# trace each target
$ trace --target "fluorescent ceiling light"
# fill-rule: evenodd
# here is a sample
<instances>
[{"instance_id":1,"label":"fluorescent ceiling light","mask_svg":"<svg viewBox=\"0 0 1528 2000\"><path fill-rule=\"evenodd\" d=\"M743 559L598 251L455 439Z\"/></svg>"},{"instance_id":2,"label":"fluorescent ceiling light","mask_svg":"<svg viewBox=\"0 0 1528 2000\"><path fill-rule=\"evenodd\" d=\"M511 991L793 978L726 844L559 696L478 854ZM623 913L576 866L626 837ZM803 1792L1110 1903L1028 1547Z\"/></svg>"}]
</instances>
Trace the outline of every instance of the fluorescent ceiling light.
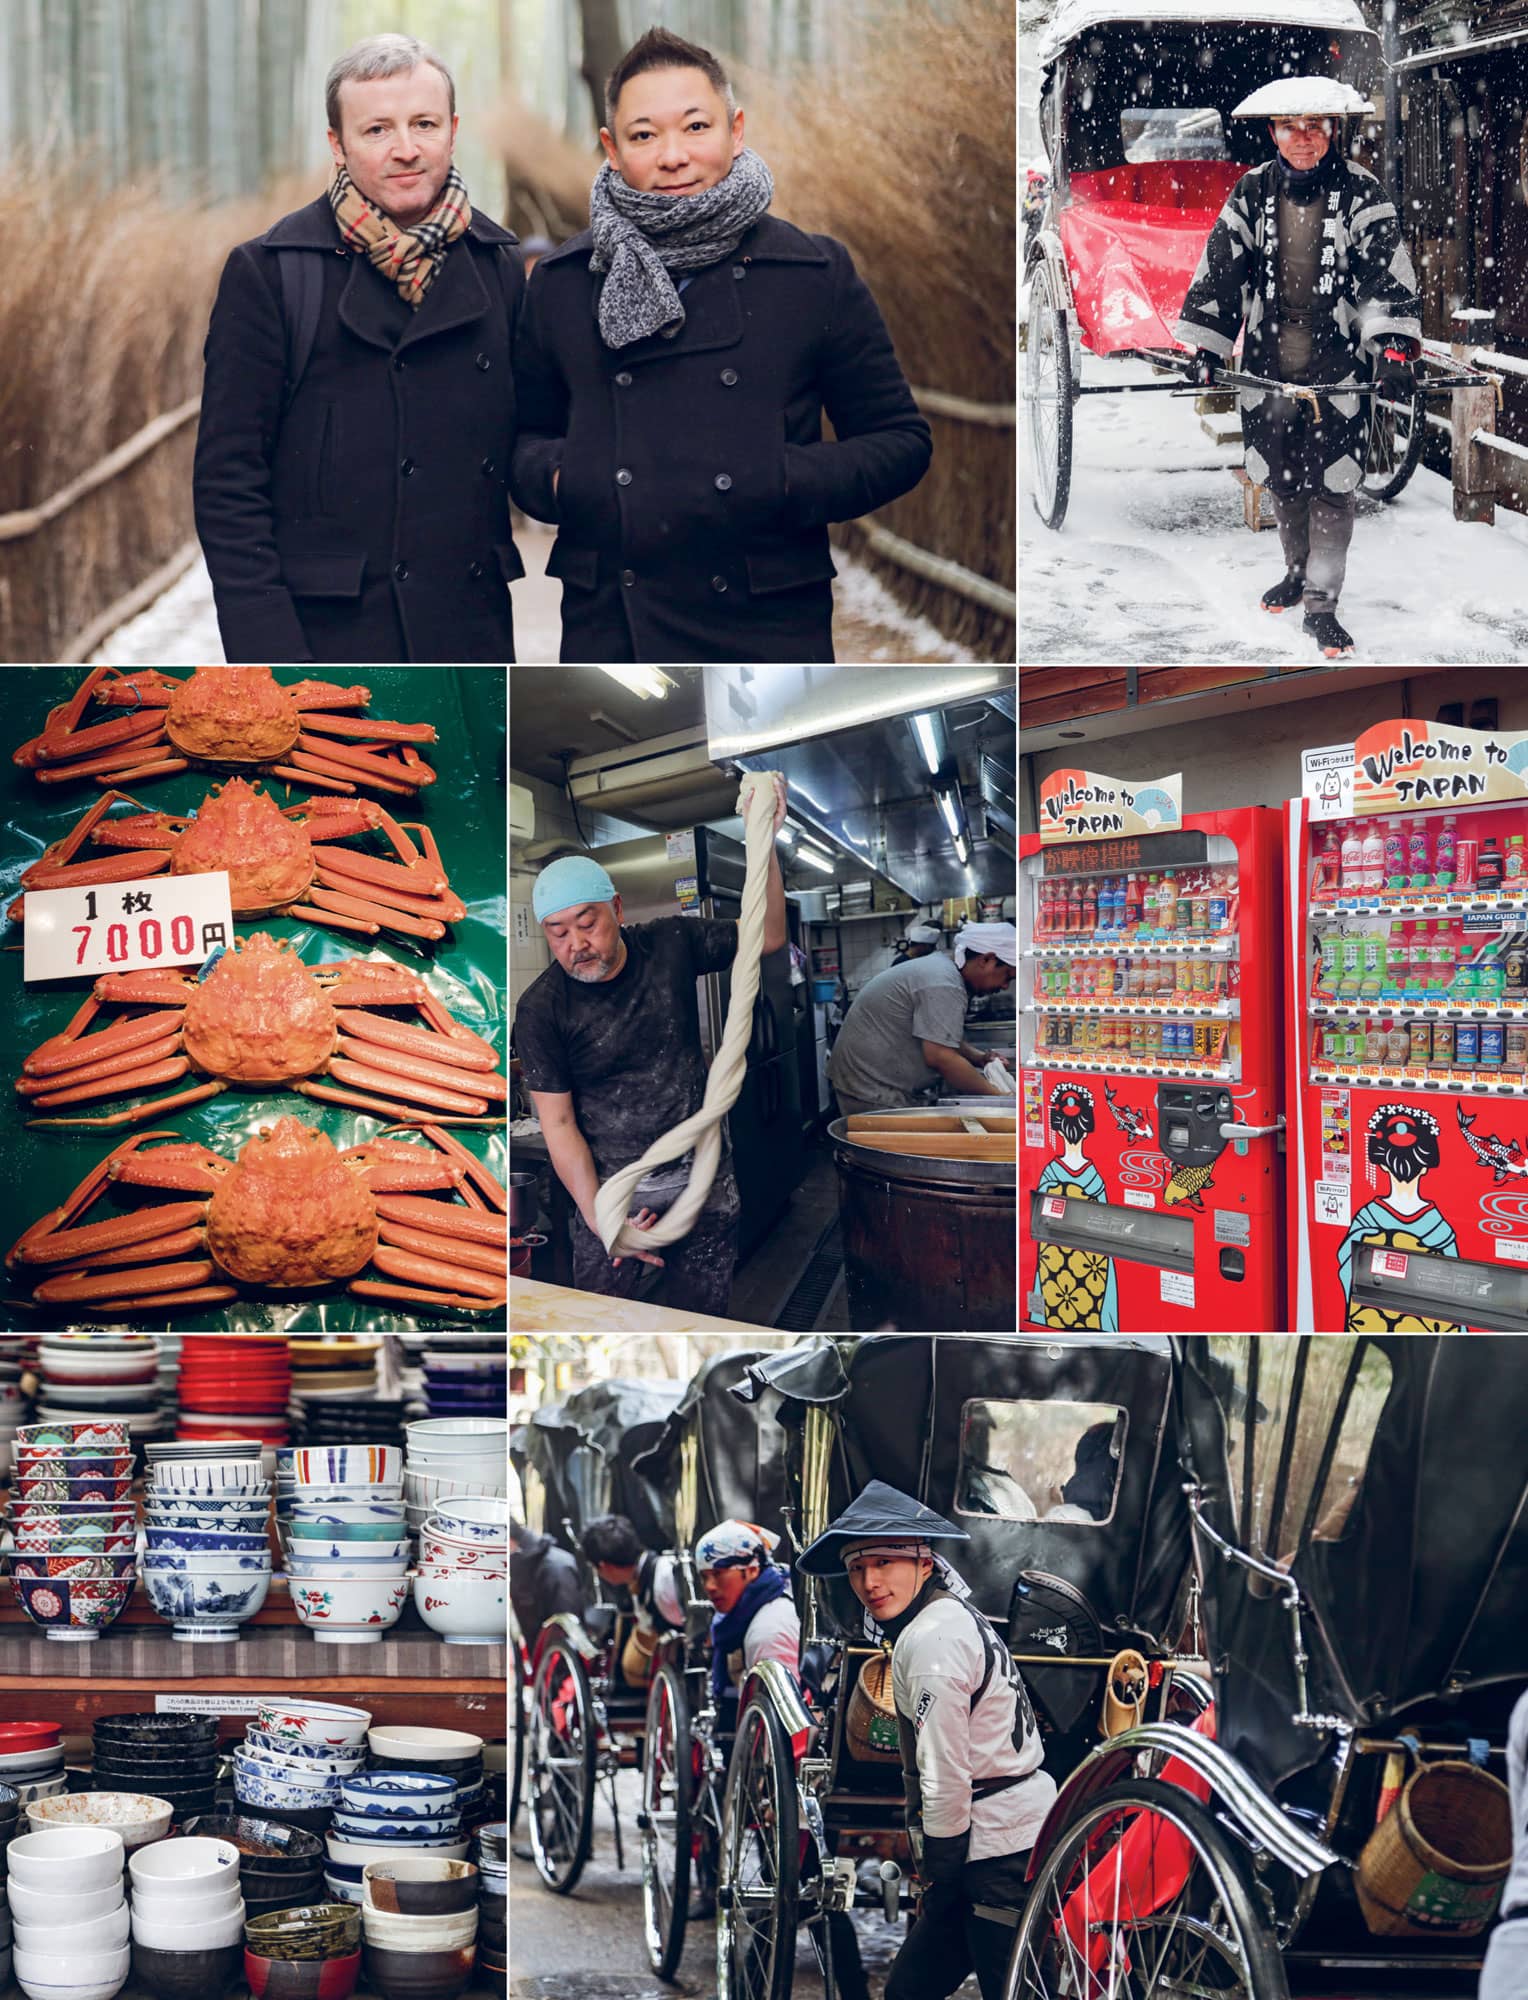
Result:
<instances>
[{"instance_id":1,"label":"fluorescent ceiling light","mask_svg":"<svg viewBox=\"0 0 1528 2000\"><path fill-rule=\"evenodd\" d=\"M942 717L936 713L915 713L910 719L911 727L930 774L937 774L944 760L945 750Z\"/></svg>"},{"instance_id":2,"label":"fluorescent ceiling light","mask_svg":"<svg viewBox=\"0 0 1528 2000\"><path fill-rule=\"evenodd\" d=\"M833 872L836 864L833 859L803 842L798 844L792 859L799 861L805 861L825 872Z\"/></svg>"},{"instance_id":3,"label":"fluorescent ceiling light","mask_svg":"<svg viewBox=\"0 0 1528 2000\"><path fill-rule=\"evenodd\" d=\"M957 832L954 837L954 845L958 860L963 866L967 866L969 861L969 850L965 835Z\"/></svg>"},{"instance_id":4,"label":"fluorescent ceiling light","mask_svg":"<svg viewBox=\"0 0 1528 2000\"><path fill-rule=\"evenodd\" d=\"M629 691L643 698L663 698L679 685L657 669L643 665L624 665L620 666L602 666L598 669L614 679Z\"/></svg>"},{"instance_id":5,"label":"fluorescent ceiling light","mask_svg":"<svg viewBox=\"0 0 1528 2000\"><path fill-rule=\"evenodd\" d=\"M949 788L936 789L934 796L952 836L958 835L962 832L961 818L958 807Z\"/></svg>"}]
</instances>

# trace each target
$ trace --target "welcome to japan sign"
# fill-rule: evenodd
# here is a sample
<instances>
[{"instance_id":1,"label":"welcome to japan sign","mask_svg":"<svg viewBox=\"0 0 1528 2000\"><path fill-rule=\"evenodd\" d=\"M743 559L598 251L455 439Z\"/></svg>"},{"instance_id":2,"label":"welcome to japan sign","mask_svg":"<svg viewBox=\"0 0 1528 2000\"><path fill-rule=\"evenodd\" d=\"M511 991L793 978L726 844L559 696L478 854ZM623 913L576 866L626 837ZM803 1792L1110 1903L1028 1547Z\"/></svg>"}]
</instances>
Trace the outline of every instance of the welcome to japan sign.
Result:
<instances>
[{"instance_id":1,"label":"welcome to japan sign","mask_svg":"<svg viewBox=\"0 0 1528 2000\"><path fill-rule=\"evenodd\" d=\"M1131 783L1077 768L1053 770L1042 782L1040 793L1040 837L1042 845L1089 840L1104 840L1182 829L1182 773Z\"/></svg>"},{"instance_id":2,"label":"welcome to japan sign","mask_svg":"<svg viewBox=\"0 0 1528 2000\"><path fill-rule=\"evenodd\" d=\"M1479 731L1405 719L1378 723L1358 736L1354 749L1353 811L1359 815L1395 813L1436 805L1467 805L1528 798L1528 732Z\"/></svg>"}]
</instances>

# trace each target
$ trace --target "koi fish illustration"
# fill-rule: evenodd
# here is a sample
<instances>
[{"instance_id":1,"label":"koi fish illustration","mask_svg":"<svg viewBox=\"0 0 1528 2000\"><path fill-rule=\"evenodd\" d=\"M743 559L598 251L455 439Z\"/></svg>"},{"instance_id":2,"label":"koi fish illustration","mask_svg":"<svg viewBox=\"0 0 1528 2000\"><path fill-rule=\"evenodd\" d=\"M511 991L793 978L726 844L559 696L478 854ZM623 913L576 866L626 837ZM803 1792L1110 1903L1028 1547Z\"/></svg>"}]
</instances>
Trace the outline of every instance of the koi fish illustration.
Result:
<instances>
[{"instance_id":1,"label":"koi fish illustration","mask_svg":"<svg viewBox=\"0 0 1528 2000\"><path fill-rule=\"evenodd\" d=\"M1474 1125L1476 1114L1465 1115L1456 1103L1456 1115L1464 1140L1478 1161L1493 1171L1493 1185L1500 1184L1506 1177L1528 1175L1528 1159L1524 1158L1523 1148L1517 1140L1504 1141L1492 1135L1475 1136L1470 1128Z\"/></svg>"},{"instance_id":2,"label":"koi fish illustration","mask_svg":"<svg viewBox=\"0 0 1528 2000\"><path fill-rule=\"evenodd\" d=\"M1212 1166L1174 1166L1164 1197L1164 1207L1185 1202L1200 1214L1204 1213L1203 1193L1214 1184L1212 1178Z\"/></svg>"},{"instance_id":3,"label":"koi fish illustration","mask_svg":"<svg viewBox=\"0 0 1528 2000\"><path fill-rule=\"evenodd\" d=\"M1152 1135L1152 1127L1144 1112L1131 1105L1119 1105L1109 1084L1105 1081L1104 1090L1110 1111L1119 1129L1133 1139L1149 1139Z\"/></svg>"}]
</instances>

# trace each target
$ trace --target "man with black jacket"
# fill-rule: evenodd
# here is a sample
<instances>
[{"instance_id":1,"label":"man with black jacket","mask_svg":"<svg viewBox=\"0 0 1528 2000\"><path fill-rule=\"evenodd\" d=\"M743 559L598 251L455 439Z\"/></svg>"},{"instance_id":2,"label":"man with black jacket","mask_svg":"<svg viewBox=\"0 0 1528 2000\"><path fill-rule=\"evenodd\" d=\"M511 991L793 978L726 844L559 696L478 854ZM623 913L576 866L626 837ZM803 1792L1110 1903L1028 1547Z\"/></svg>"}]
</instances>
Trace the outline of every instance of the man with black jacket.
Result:
<instances>
[{"instance_id":1,"label":"man with black jacket","mask_svg":"<svg viewBox=\"0 0 1528 2000\"><path fill-rule=\"evenodd\" d=\"M526 1647L534 1658L537 1638L544 1623L561 1612L581 1616L584 1608L584 1592L576 1559L547 1536L538 1533L513 1517L510 1522L510 1556L509 1573L511 1605Z\"/></svg>"}]
</instances>

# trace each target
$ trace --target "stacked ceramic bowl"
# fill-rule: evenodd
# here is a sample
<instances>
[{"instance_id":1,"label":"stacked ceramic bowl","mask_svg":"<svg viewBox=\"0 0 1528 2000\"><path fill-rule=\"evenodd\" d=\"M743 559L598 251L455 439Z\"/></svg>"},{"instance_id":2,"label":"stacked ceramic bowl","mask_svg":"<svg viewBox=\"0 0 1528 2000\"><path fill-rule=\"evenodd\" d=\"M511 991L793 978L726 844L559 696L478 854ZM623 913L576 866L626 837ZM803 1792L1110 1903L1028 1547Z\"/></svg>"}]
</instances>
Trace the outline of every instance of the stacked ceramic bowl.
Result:
<instances>
[{"instance_id":1,"label":"stacked ceramic bowl","mask_svg":"<svg viewBox=\"0 0 1528 2000\"><path fill-rule=\"evenodd\" d=\"M403 1398L379 1399L378 1361L382 1344L380 1339L351 1336L329 1336L324 1338L294 1339L291 1344L293 1366L291 1411L294 1440L308 1447L371 1443L402 1447Z\"/></svg>"},{"instance_id":2,"label":"stacked ceramic bowl","mask_svg":"<svg viewBox=\"0 0 1528 2000\"><path fill-rule=\"evenodd\" d=\"M418 1534L443 1499L505 1496L507 1492L507 1419L495 1417L426 1418L406 1425L407 1452L404 1486L407 1520L411 1532Z\"/></svg>"},{"instance_id":3,"label":"stacked ceramic bowl","mask_svg":"<svg viewBox=\"0 0 1528 2000\"><path fill-rule=\"evenodd\" d=\"M240 1968L245 1908L241 1892L239 1849L229 1843L207 1836L167 1839L131 1855L128 1865L132 1888L131 1927L134 1976L160 2000L219 2000L232 1984Z\"/></svg>"},{"instance_id":4,"label":"stacked ceramic bowl","mask_svg":"<svg viewBox=\"0 0 1528 2000\"><path fill-rule=\"evenodd\" d=\"M181 1345L177 1391L179 1404L177 1437L184 1442L252 1442L268 1452L284 1445L290 1436L287 1412L293 1377L287 1342L282 1336L186 1336Z\"/></svg>"},{"instance_id":5,"label":"stacked ceramic bowl","mask_svg":"<svg viewBox=\"0 0 1528 2000\"><path fill-rule=\"evenodd\" d=\"M244 1971L254 2000L342 2000L354 1990L361 1969L360 1912L348 1904L316 1904L250 1919L245 1926Z\"/></svg>"},{"instance_id":6,"label":"stacked ceramic bowl","mask_svg":"<svg viewBox=\"0 0 1528 2000\"><path fill-rule=\"evenodd\" d=\"M423 1359L423 1381L430 1419L461 1417L507 1417L507 1358L501 1344L497 1351L475 1352L451 1348L426 1350Z\"/></svg>"},{"instance_id":7,"label":"stacked ceramic bowl","mask_svg":"<svg viewBox=\"0 0 1528 2000\"><path fill-rule=\"evenodd\" d=\"M5 1810L4 1793L13 1792L20 1808L35 1801L67 1790L64 1747L60 1725L37 1721L14 1721L0 1724L0 1841L12 1830L3 1823L16 1815Z\"/></svg>"},{"instance_id":8,"label":"stacked ceramic bowl","mask_svg":"<svg viewBox=\"0 0 1528 2000\"><path fill-rule=\"evenodd\" d=\"M0 1784L0 1990L9 1982L11 1971L12 1923L7 1880L6 1853L9 1843L17 1831L17 1820L20 1809L20 1800L15 1786Z\"/></svg>"},{"instance_id":9,"label":"stacked ceramic bowl","mask_svg":"<svg viewBox=\"0 0 1528 2000\"><path fill-rule=\"evenodd\" d=\"M13 1444L17 1430L31 1419L32 1404L23 1387L23 1362L20 1348L15 1342L7 1341L0 1350L0 1479L11 1470Z\"/></svg>"},{"instance_id":10,"label":"stacked ceramic bowl","mask_svg":"<svg viewBox=\"0 0 1528 2000\"><path fill-rule=\"evenodd\" d=\"M467 1732L409 1725L383 1725L368 1730L370 1768L375 1772L406 1770L427 1771L449 1776L455 1785L463 1826L469 1831L485 1820L496 1816L491 1808L485 1771L483 1738Z\"/></svg>"},{"instance_id":11,"label":"stacked ceramic bowl","mask_svg":"<svg viewBox=\"0 0 1528 2000\"><path fill-rule=\"evenodd\" d=\"M506 1608L508 1503L503 1497L443 1497L421 1529L419 1562L414 1593L420 1618L448 1643L504 1645L508 1629Z\"/></svg>"},{"instance_id":12,"label":"stacked ceramic bowl","mask_svg":"<svg viewBox=\"0 0 1528 2000\"><path fill-rule=\"evenodd\" d=\"M184 1831L189 1835L215 1839L232 1845L240 1854L241 1884L247 1918L308 1904L322 1895L323 1844L321 1838L298 1827L273 1819L227 1813L203 1815L185 1822Z\"/></svg>"},{"instance_id":13,"label":"stacked ceramic bowl","mask_svg":"<svg viewBox=\"0 0 1528 2000\"><path fill-rule=\"evenodd\" d=\"M410 1856L369 1862L363 1870L362 1922L368 1983L387 2000L452 2000L465 1986L472 1973L479 1923L476 1895L477 1870L469 1861Z\"/></svg>"},{"instance_id":14,"label":"stacked ceramic bowl","mask_svg":"<svg viewBox=\"0 0 1528 2000\"><path fill-rule=\"evenodd\" d=\"M139 1713L102 1716L93 1729L92 1782L96 1791L145 1793L165 1801L173 1810L173 1820L182 1824L191 1815L210 1811L214 1803L218 1764L217 1724L214 1718L180 1714Z\"/></svg>"},{"instance_id":15,"label":"stacked ceramic bowl","mask_svg":"<svg viewBox=\"0 0 1528 2000\"><path fill-rule=\"evenodd\" d=\"M8 1896L13 1922L13 1976L29 2000L110 2000L126 1982L129 1971L128 1914L124 1894L125 1847L118 1831L99 1825L37 1831L11 1841L7 1852Z\"/></svg>"},{"instance_id":16,"label":"stacked ceramic bowl","mask_svg":"<svg viewBox=\"0 0 1528 2000\"><path fill-rule=\"evenodd\" d=\"M9 1517L14 1585L28 1616L53 1640L93 1640L119 1616L131 1598L135 1581L136 1512L132 1497L133 1462L126 1425L122 1420L40 1420L17 1429Z\"/></svg>"},{"instance_id":17,"label":"stacked ceramic bowl","mask_svg":"<svg viewBox=\"0 0 1528 2000\"><path fill-rule=\"evenodd\" d=\"M161 1433L164 1405L158 1374L158 1349L152 1335L57 1334L40 1336L37 1355L38 1415L66 1419L86 1415L121 1419L136 1442Z\"/></svg>"},{"instance_id":18,"label":"stacked ceramic bowl","mask_svg":"<svg viewBox=\"0 0 1528 2000\"><path fill-rule=\"evenodd\" d=\"M225 1440L217 1443L176 1443L150 1448L150 1483L145 1493L143 1579L153 1609L172 1622L173 1636L182 1642L237 1640L240 1625L261 1610L270 1586L272 1563L267 1527L269 1492L258 1442Z\"/></svg>"},{"instance_id":19,"label":"stacked ceramic bowl","mask_svg":"<svg viewBox=\"0 0 1528 2000\"><path fill-rule=\"evenodd\" d=\"M34 1833L55 1830L104 1829L116 1832L127 1853L165 1838L170 1830L175 1810L167 1799L143 1793L101 1791L60 1794L49 1799L35 1801L24 1809Z\"/></svg>"},{"instance_id":20,"label":"stacked ceramic bowl","mask_svg":"<svg viewBox=\"0 0 1528 2000\"><path fill-rule=\"evenodd\" d=\"M402 1496L403 1456L396 1446L338 1445L295 1449L278 1457L277 1516L293 1608L318 1642L349 1644L374 1642L397 1621L410 1594L409 1549Z\"/></svg>"},{"instance_id":21,"label":"stacked ceramic bowl","mask_svg":"<svg viewBox=\"0 0 1528 2000\"><path fill-rule=\"evenodd\" d=\"M474 1844L474 1852L479 1874L479 1902L478 1969L502 1991L507 1984L507 1867L509 1842L507 1821L479 1826Z\"/></svg>"},{"instance_id":22,"label":"stacked ceramic bowl","mask_svg":"<svg viewBox=\"0 0 1528 2000\"><path fill-rule=\"evenodd\" d=\"M371 1716L364 1710L294 1698L288 1702L261 1705L234 1758L234 1792L242 1812L259 1817L269 1817L317 1834L325 1830L339 1801L343 1782L361 1769L365 1760L364 1741Z\"/></svg>"}]
</instances>

